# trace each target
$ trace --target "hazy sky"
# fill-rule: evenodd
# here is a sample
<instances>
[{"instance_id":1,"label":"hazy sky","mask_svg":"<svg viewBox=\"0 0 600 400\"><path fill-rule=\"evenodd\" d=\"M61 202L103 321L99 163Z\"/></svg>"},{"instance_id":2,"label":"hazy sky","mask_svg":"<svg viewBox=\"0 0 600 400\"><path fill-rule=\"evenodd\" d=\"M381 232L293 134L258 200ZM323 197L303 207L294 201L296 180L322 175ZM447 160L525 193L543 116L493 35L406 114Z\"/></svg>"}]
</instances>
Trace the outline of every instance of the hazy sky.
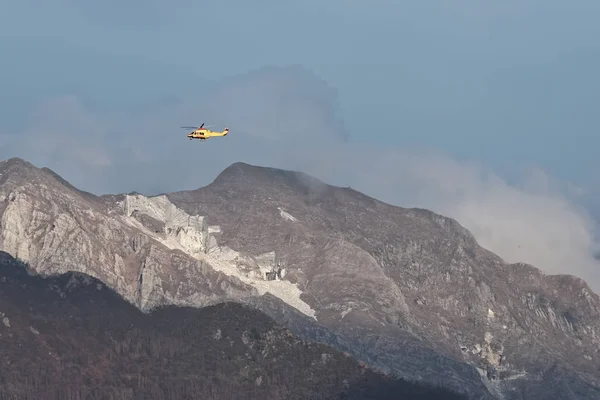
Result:
<instances>
[{"instance_id":1,"label":"hazy sky","mask_svg":"<svg viewBox=\"0 0 600 400\"><path fill-rule=\"evenodd\" d=\"M455 218L474 232L481 243L509 261L525 261L551 272L572 272L591 280L599 278L591 254L595 245L594 223L586 214L600 211L600 158L595 157L600 147L600 44L600 1L580 0L574 2L513 0L397 1L313 1L294 2L222 0L215 2L148 0L120 1L112 0L0 1L0 159L18 156L51 168L78 187L98 193L140 191L148 194L203 186L234 161L304 170L335 184L351 186L397 205L426 207ZM179 126L203 123L232 129L228 138L201 143L188 141Z\"/></svg>"}]
</instances>

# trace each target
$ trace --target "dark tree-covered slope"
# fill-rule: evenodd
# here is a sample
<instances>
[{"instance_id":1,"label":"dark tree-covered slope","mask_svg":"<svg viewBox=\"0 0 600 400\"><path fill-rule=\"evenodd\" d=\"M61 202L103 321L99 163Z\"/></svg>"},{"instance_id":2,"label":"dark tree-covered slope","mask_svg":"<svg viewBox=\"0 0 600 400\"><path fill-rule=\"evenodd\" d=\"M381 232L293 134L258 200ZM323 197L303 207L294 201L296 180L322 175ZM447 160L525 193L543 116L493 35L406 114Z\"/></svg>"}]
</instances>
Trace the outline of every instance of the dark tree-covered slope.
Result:
<instances>
[{"instance_id":1,"label":"dark tree-covered slope","mask_svg":"<svg viewBox=\"0 0 600 400\"><path fill-rule=\"evenodd\" d=\"M234 303L225 303L200 309L165 307L145 315L98 280L82 273L70 273L48 278L31 275L26 267L4 252L0 252L0 399L240 399L457 399L461 398L444 390L424 387L391 378L363 366L350 357L322 345L303 342L286 329L278 326L263 313Z\"/></svg>"}]
</instances>

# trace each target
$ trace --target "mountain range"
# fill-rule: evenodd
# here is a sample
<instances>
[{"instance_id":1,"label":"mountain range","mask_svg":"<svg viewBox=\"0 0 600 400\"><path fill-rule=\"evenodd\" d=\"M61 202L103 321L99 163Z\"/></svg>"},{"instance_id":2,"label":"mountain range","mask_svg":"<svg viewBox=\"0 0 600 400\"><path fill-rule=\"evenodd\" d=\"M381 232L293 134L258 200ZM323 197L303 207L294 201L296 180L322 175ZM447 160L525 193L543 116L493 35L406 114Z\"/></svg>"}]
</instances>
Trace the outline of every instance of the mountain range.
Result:
<instances>
[{"instance_id":1,"label":"mountain range","mask_svg":"<svg viewBox=\"0 0 600 400\"><path fill-rule=\"evenodd\" d=\"M214 315L225 302L244 305L308 342L318 342L335 351L341 351L382 372L432 387L441 387L472 399L600 399L600 299L582 279L567 275L547 275L530 265L505 263L499 256L480 246L470 232L454 220L427 210L390 205L351 189L332 186L303 173L237 163L226 168L212 183L200 189L148 196L137 193L98 196L77 189L54 172L17 158L0 162L0 249L28 265L31 272L44 276L78 273L97 279L141 312L153 315L156 310L195 309ZM161 310L157 322L167 315Z\"/></svg>"}]
</instances>

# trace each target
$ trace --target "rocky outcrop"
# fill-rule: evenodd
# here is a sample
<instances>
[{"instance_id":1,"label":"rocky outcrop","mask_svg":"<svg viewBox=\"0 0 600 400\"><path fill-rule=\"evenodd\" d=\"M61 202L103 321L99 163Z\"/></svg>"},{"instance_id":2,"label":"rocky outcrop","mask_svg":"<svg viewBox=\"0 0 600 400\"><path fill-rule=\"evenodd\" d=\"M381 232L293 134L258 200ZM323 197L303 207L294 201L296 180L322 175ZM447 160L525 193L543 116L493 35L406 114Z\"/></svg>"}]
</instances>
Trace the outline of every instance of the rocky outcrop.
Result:
<instances>
[{"instance_id":1,"label":"rocky outcrop","mask_svg":"<svg viewBox=\"0 0 600 400\"><path fill-rule=\"evenodd\" d=\"M105 208L101 199L80 196L67 189L52 176L21 160L8 160L2 171L3 177L10 182L2 186L0 196L4 199L0 227L0 243L3 250L29 263L36 272L43 274L55 274L70 271L85 272L102 280L119 292L128 300L144 309L170 303L203 306L223 298L254 294L254 290L238 280L215 272L205 263L171 250L166 244L171 237L167 237L161 242L159 233L156 238L146 233L147 228L130 215Z\"/></svg>"},{"instance_id":2,"label":"rocky outcrop","mask_svg":"<svg viewBox=\"0 0 600 400\"><path fill-rule=\"evenodd\" d=\"M127 217L132 217L146 228L159 235L163 240L170 239L174 239L176 243L182 247L185 252L194 255L206 253L209 245L209 228L205 217L197 215L192 216L173 205L166 196L158 196L150 198L139 194L137 195L126 195L123 201L116 204L123 207L122 213Z\"/></svg>"},{"instance_id":3,"label":"rocky outcrop","mask_svg":"<svg viewBox=\"0 0 600 400\"><path fill-rule=\"evenodd\" d=\"M274 268L274 251L256 258L244 256L218 244L220 226L209 226L205 216L189 214L172 204L166 196L147 197L139 194L97 197L77 190L67 185L51 171L42 170L20 159L11 159L0 165L3 183L0 187L1 212L0 231L0 249L30 264L36 272L47 275L75 271L87 273L105 282L120 293L129 301L146 311L165 304L202 307L226 300L239 300L271 292L308 315L314 317L314 311L299 298L301 291L291 282L279 279L270 283L265 274Z\"/></svg>"}]
</instances>

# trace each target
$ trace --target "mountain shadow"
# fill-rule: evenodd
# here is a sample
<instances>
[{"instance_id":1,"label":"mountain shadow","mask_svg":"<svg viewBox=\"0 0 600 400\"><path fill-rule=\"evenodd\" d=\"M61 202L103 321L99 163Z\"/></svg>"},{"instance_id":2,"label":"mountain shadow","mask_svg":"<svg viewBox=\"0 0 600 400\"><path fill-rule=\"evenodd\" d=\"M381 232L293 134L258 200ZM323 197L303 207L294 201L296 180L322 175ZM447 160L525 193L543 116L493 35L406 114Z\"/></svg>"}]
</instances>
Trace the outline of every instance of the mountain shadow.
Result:
<instances>
[{"instance_id":1,"label":"mountain shadow","mask_svg":"<svg viewBox=\"0 0 600 400\"><path fill-rule=\"evenodd\" d=\"M366 367L347 355L322 345L303 341L259 311L234 303L225 303L200 309L171 306L160 308L149 314L143 313L101 282L85 274L73 272L46 278L34 275L25 264L0 251L0 399L115 399L239 399L463 399L450 391L399 380Z\"/></svg>"}]
</instances>

